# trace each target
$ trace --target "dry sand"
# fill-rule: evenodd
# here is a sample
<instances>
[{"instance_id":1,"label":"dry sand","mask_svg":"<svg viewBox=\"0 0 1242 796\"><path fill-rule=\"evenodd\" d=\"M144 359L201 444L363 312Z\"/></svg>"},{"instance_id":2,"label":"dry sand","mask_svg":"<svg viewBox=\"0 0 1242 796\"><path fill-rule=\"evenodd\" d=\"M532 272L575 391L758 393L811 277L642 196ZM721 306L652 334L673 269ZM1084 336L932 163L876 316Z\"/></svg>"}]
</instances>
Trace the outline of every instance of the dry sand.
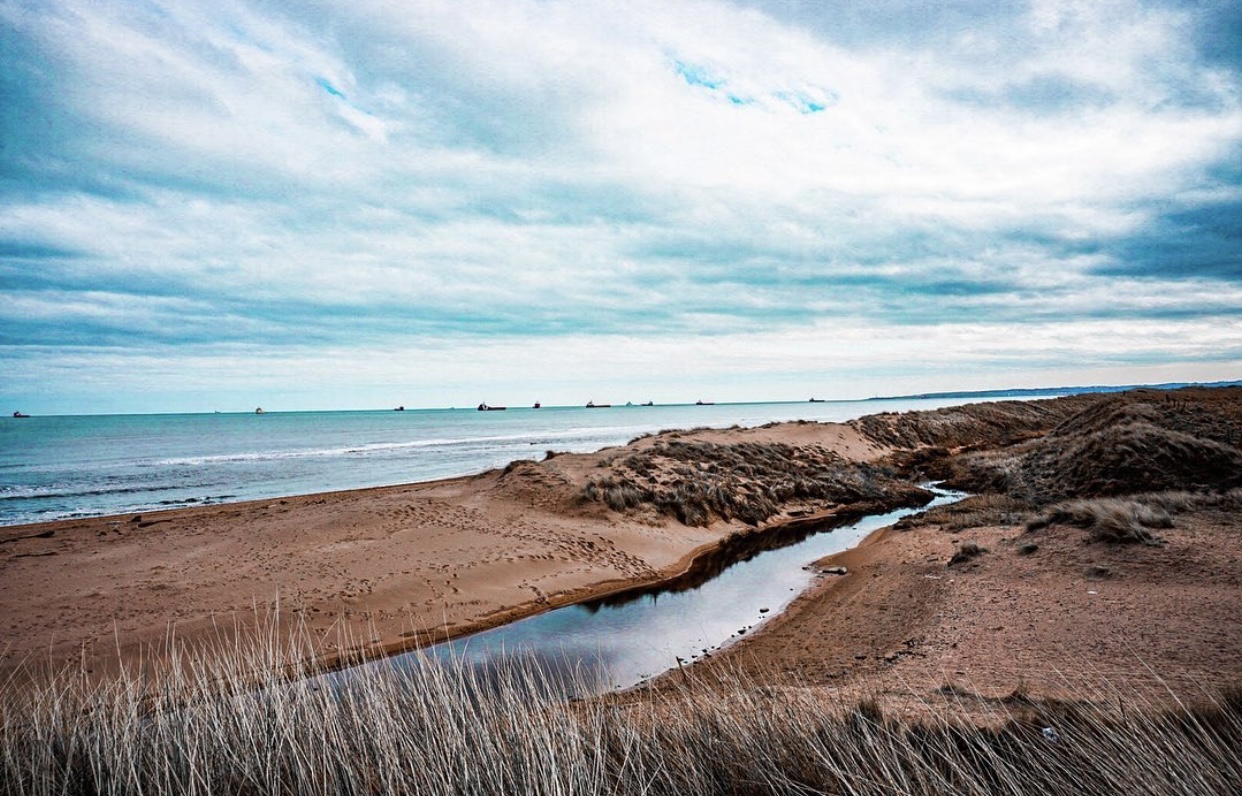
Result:
<instances>
[{"instance_id":1,"label":"dry sand","mask_svg":"<svg viewBox=\"0 0 1242 796\"><path fill-rule=\"evenodd\" d=\"M1242 391L1205 392L1175 398L1085 398L879 420L850 425L791 423L757 429L681 432L590 455L562 455L472 477L433 483L0 529L0 677L32 662L60 664L83 656L100 672L174 632L191 643L211 639L216 629L278 609L286 627L305 621L328 659L339 651L343 631L369 653L401 649L417 641L484 628L558 605L669 577L733 532L755 532L737 521L692 528L643 506L620 514L581 498L582 485L626 454L673 438L726 445L743 441L818 447L852 462L901 461L912 478L929 450L938 467L979 479L978 450L1002 462L1045 462L1030 446L1060 439L1052 427L1113 400L1146 423L1163 411L1182 437L1203 432L1227 446L1242 438ZM765 682L922 702L947 693L988 700L1040 695L1079 698L1122 684L1159 696L1166 685L1181 693L1242 683L1242 560L1236 504L1179 512L1158 546L1094 543L1082 528L1056 524L1028 534L1015 516L966 521L951 510L872 535L864 544L821 564L846 567L847 575L824 575L789 610L696 668L703 675L740 672ZM975 541L988 551L966 563L947 564L960 542ZM1043 484L1048 474L1035 468L1023 483ZM771 524L808 509L790 505Z\"/></svg>"}]
</instances>

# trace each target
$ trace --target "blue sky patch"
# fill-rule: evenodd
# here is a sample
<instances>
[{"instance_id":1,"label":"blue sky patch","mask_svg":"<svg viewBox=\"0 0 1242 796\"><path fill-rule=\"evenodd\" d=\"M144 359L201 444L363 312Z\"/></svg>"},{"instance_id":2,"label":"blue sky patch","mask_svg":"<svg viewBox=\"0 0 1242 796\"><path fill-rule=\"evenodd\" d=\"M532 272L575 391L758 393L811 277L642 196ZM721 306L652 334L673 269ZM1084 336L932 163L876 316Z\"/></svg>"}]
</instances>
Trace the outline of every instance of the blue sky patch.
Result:
<instances>
[{"instance_id":1,"label":"blue sky patch","mask_svg":"<svg viewBox=\"0 0 1242 796\"><path fill-rule=\"evenodd\" d=\"M725 85L726 81L716 75L708 67L686 63L679 60L674 60L674 66L677 73L688 85L714 90L718 89Z\"/></svg>"},{"instance_id":2,"label":"blue sky patch","mask_svg":"<svg viewBox=\"0 0 1242 796\"><path fill-rule=\"evenodd\" d=\"M326 78L318 75L315 79L316 84L320 86L324 91L331 95L341 99L346 99L346 95L339 90Z\"/></svg>"}]
</instances>

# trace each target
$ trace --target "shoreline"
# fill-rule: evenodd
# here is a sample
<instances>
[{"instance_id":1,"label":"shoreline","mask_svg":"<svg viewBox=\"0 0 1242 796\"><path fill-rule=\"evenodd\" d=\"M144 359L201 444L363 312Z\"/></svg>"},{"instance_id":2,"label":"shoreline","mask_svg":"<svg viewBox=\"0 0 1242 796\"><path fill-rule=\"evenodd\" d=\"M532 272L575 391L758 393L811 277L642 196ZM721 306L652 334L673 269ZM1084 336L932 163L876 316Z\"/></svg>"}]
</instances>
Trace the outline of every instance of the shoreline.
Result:
<instances>
[{"instance_id":1,"label":"shoreline","mask_svg":"<svg viewBox=\"0 0 1242 796\"><path fill-rule=\"evenodd\" d=\"M549 450L584 453L620 446L663 429L750 427L802 419L841 422L869 410L860 402L846 402L843 409L820 409L803 403L668 407L611 413L574 408L534 414L518 423L478 415L474 410L450 413L337 412L309 413L337 418L305 435L296 433L300 425L241 415L223 422L218 415L186 416L162 435L158 416L103 417L99 426L92 417L51 418L13 427L13 432L33 431L14 438L12 482L4 491L2 527L261 500L389 485L397 486L476 475ZM88 441L111 438L125 445L119 460L106 453L100 462L87 456L82 467L75 465L80 452L75 444L61 454L61 442L81 436ZM193 467L186 479L175 473L165 479L162 468ZM935 401L907 401L894 407L939 406ZM203 446L202 436L220 436L219 443ZM262 438L252 445L248 435L258 433ZM45 469L34 456L53 462Z\"/></svg>"}]
</instances>

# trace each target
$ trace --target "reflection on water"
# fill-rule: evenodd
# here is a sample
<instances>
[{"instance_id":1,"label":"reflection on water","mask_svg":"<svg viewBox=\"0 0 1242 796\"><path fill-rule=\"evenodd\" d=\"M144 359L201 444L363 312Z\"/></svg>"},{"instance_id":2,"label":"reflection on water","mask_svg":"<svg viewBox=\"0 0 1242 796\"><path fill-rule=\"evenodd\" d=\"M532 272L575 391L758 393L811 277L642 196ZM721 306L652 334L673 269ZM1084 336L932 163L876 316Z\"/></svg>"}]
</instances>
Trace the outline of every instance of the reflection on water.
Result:
<instances>
[{"instance_id":1,"label":"reflection on water","mask_svg":"<svg viewBox=\"0 0 1242 796\"><path fill-rule=\"evenodd\" d=\"M489 670L531 662L553 680L580 683L576 690L597 693L631 687L651 677L716 651L780 612L817 577L806 565L820 558L852 548L873 531L893 523L916 510L906 509L867 517L849 526L812 528L779 549L733 549L728 564L717 555L691 578L676 580L659 588L642 588L603 600L569 606L378 664L404 666L418 665L425 656L469 670L482 682L490 680ZM961 495L938 490L932 506L959 499Z\"/></svg>"},{"instance_id":2,"label":"reflection on water","mask_svg":"<svg viewBox=\"0 0 1242 796\"><path fill-rule=\"evenodd\" d=\"M763 553L797 545L813 536L852 524L866 517L864 512L846 512L831 517L798 520L754 534L740 535L727 538L720 545L697 556L686 572L657 584L637 587L578 604L582 608L593 613L605 608L617 608L640 600L699 589L728 570L748 563ZM747 571L746 577L762 576L761 567ZM893 516L901 516L909 511L897 511ZM774 558L769 564L774 566L777 562Z\"/></svg>"}]
</instances>

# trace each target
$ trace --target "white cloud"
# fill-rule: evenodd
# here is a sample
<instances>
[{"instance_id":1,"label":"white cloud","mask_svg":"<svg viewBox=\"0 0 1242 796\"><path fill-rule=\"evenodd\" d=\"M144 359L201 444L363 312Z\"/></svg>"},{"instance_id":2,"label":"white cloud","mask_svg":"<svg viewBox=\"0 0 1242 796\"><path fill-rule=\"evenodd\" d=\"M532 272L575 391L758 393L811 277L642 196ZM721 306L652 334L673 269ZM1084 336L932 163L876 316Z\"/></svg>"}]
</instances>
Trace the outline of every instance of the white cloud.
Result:
<instances>
[{"instance_id":1,"label":"white cloud","mask_svg":"<svg viewBox=\"0 0 1242 796\"><path fill-rule=\"evenodd\" d=\"M700 380L760 366L782 373L926 370L926 342L972 320L939 342L979 369L1037 354L1021 341L1044 333L1068 363L1090 357L1176 360L1205 357L1204 328L1225 329L1219 357L1229 360L1240 296L1235 281L1181 272L1173 262L1141 278L1105 277L1129 238L1146 234L1170 214L1239 203L1237 177L1217 177L1242 145L1238 77L1194 57L1190 12L1113 3L1039 2L1023 13L927 39L833 35L833 20L781 17L782 5L743 8L727 2L319 2L293 7L261 1L132 4L62 0L37 13L14 2L0 2L7 37L34 43L14 74L44 75L53 90L23 94L30 120L59 119L55 136L5 117L17 176L0 187L0 269L13 339L35 346L51 324L95 324L132 347L117 378L133 378L147 347L184 339L182 380L200 368L220 368L241 349L206 355L212 321L254 342L244 355L311 380L310 361L371 361L356 349L416 344L420 364L446 384L487 379L530 354L533 340L565 352L555 378L635 365L634 377L676 362L675 351L694 351ZM1012 347L1009 357L969 342L980 335ZM11 367L41 373L15 347ZM287 349L300 335L330 348ZM376 380L401 378L377 359ZM24 251L64 251L27 263ZM1115 324L1085 337L1080 324ZM1178 331L1152 338L1144 323Z\"/></svg>"}]
</instances>

